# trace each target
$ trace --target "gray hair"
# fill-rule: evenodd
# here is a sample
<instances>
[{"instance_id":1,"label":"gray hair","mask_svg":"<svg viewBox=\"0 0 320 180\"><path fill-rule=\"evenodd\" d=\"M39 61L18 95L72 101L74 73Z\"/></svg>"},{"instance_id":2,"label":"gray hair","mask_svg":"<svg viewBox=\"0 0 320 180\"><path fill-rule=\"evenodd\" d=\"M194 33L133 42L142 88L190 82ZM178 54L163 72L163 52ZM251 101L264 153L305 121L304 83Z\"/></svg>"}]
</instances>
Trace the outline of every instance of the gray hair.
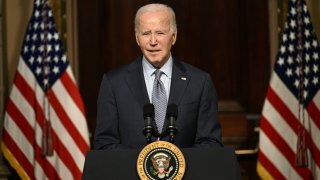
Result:
<instances>
[{"instance_id":1,"label":"gray hair","mask_svg":"<svg viewBox=\"0 0 320 180\"><path fill-rule=\"evenodd\" d=\"M139 8L136 14L134 23L135 25L135 30L136 34L138 32L139 20L140 16L145 13L147 12L151 12L166 11L169 13L170 29L174 31L172 32L176 32L177 30L176 20L174 11L173 10L170 6L164 4L156 3L152 3L154 4L149 4L141 7Z\"/></svg>"}]
</instances>

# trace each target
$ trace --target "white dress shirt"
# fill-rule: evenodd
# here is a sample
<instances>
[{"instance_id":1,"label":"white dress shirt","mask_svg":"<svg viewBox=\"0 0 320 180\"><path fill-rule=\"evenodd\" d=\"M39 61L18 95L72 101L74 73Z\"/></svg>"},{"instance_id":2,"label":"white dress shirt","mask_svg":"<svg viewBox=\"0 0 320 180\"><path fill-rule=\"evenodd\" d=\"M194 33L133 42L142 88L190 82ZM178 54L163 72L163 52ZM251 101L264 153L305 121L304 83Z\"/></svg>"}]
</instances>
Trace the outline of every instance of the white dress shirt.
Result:
<instances>
[{"instance_id":1,"label":"white dress shirt","mask_svg":"<svg viewBox=\"0 0 320 180\"><path fill-rule=\"evenodd\" d=\"M147 58L143 57L142 64L143 68L143 72L146 86L150 102L151 104L152 102L152 97L153 85L155 77L155 73L154 73L157 69L150 64L146 59ZM163 73L160 78L163 83L165 87L167 99L167 103L168 102L170 91L171 79L172 75L172 71L173 61L171 55L170 55L169 59L160 69Z\"/></svg>"}]
</instances>

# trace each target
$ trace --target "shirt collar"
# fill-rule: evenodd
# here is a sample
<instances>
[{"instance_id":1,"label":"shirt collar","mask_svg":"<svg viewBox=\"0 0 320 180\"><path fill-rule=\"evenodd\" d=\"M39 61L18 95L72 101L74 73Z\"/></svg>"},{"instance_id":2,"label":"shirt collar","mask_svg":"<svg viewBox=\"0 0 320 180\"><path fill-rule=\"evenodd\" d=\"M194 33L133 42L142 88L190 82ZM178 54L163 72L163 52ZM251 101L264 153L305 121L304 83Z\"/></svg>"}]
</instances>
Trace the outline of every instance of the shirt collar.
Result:
<instances>
[{"instance_id":1,"label":"shirt collar","mask_svg":"<svg viewBox=\"0 0 320 180\"><path fill-rule=\"evenodd\" d=\"M167 77L171 78L172 74L172 72L173 60L171 54L168 60L160 69ZM152 66L152 64L147 61L147 59L143 56L142 64L143 66L143 70L146 75L150 77L151 76L152 76L156 69L156 68Z\"/></svg>"}]
</instances>

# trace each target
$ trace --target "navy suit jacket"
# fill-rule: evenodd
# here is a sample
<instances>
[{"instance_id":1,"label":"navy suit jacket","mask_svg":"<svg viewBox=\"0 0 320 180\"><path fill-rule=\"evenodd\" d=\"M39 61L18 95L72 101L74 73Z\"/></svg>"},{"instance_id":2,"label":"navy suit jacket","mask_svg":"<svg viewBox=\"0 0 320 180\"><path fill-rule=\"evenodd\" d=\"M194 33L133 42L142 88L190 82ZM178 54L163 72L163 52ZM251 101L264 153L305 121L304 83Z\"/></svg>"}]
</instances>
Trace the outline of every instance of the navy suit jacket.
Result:
<instances>
[{"instance_id":1,"label":"navy suit jacket","mask_svg":"<svg viewBox=\"0 0 320 180\"><path fill-rule=\"evenodd\" d=\"M142 61L141 57L130 64L118 69L112 71L104 75L101 85L97 105L97 123L94 138L94 149L141 148L147 145L145 137L142 132L145 123L143 115L143 108L145 104L150 103L143 74ZM217 95L213 84L210 75L190 65L174 59L173 64L171 84L168 104L176 104L178 107L178 117L176 123L178 133L175 137L174 144L181 148L200 147L221 147L221 130L218 118ZM167 141L167 137L160 139ZM164 125L166 128L167 121Z\"/></svg>"}]
</instances>

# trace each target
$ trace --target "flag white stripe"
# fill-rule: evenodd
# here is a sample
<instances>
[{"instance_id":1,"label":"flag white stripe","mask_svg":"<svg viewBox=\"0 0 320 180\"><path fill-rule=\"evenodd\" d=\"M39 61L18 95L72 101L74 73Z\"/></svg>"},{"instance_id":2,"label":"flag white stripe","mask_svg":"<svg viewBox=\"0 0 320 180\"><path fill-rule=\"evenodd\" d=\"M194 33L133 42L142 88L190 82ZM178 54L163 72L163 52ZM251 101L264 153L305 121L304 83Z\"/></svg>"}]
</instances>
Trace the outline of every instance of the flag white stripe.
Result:
<instances>
[{"instance_id":1,"label":"flag white stripe","mask_svg":"<svg viewBox=\"0 0 320 180\"><path fill-rule=\"evenodd\" d=\"M287 123L283 118L278 112L278 111L274 109L273 105L271 105L267 98L264 105L263 114L264 116L272 126L282 137L286 142L294 153L296 152L297 136L296 134Z\"/></svg>"},{"instance_id":2,"label":"flag white stripe","mask_svg":"<svg viewBox=\"0 0 320 180\"><path fill-rule=\"evenodd\" d=\"M61 160L57 154L57 153L55 150L54 153L52 157L51 156L47 156L46 158L50 164L54 167L57 173L60 177L63 177L63 179L74 179L73 176L70 171L66 166Z\"/></svg>"},{"instance_id":3,"label":"flag white stripe","mask_svg":"<svg viewBox=\"0 0 320 180\"><path fill-rule=\"evenodd\" d=\"M318 166L317 165L314 160L314 158L313 156L311 161L310 151L308 151L309 154L308 159L309 161L307 162L311 162L309 164L310 169L312 172L314 179L317 179L314 177L320 177L320 167Z\"/></svg>"},{"instance_id":4,"label":"flag white stripe","mask_svg":"<svg viewBox=\"0 0 320 180\"><path fill-rule=\"evenodd\" d=\"M287 159L282 156L281 152L279 152L278 148L274 145L272 141L267 137L263 131L262 129L260 132L260 142L264 142L260 144L260 151L262 151L265 155L273 164L286 179L302 179L298 173L296 173L296 172L291 165L287 160ZM283 168L283 167L287 167L288 168Z\"/></svg>"},{"instance_id":5,"label":"flag white stripe","mask_svg":"<svg viewBox=\"0 0 320 180\"><path fill-rule=\"evenodd\" d=\"M320 111L320 92L319 90L313 99L314 102L318 110L319 109ZM317 120L320 121L320 119Z\"/></svg>"},{"instance_id":6,"label":"flag white stripe","mask_svg":"<svg viewBox=\"0 0 320 180\"><path fill-rule=\"evenodd\" d=\"M68 75L74 83L75 84L77 84L74 76L72 72L71 66L69 65L67 69L66 70L66 71Z\"/></svg>"},{"instance_id":7,"label":"flag white stripe","mask_svg":"<svg viewBox=\"0 0 320 180\"><path fill-rule=\"evenodd\" d=\"M305 111L304 116L305 114L305 121L304 126L308 129L309 133L312 138L312 140L315 146L318 150L320 153L320 131L314 123L314 120L309 117L308 116L308 112Z\"/></svg>"},{"instance_id":8,"label":"flag white stripe","mask_svg":"<svg viewBox=\"0 0 320 180\"><path fill-rule=\"evenodd\" d=\"M32 72L21 57L20 55L20 59L18 67L18 71L25 80L25 81L34 92L36 95L37 96L43 96L44 93L42 89L38 84L35 78L33 73ZM40 104L39 101L38 101L39 105L42 105L42 100ZM36 84L36 88L35 86Z\"/></svg>"},{"instance_id":9,"label":"flag white stripe","mask_svg":"<svg viewBox=\"0 0 320 180\"><path fill-rule=\"evenodd\" d=\"M50 106L50 107L51 125L54 130L55 130L56 134L59 139L64 145L77 165L80 171L82 170L85 158L81 151L75 143L72 138L68 132L65 128L62 122L61 122L52 106Z\"/></svg>"},{"instance_id":10,"label":"flag white stripe","mask_svg":"<svg viewBox=\"0 0 320 180\"><path fill-rule=\"evenodd\" d=\"M20 60L19 58L19 63L17 69L24 79L28 80L27 82L30 87L33 88L34 85L37 84L36 80L34 76L34 75L21 56L19 56Z\"/></svg>"},{"instance_id":11,"label":"flag white stripe","mask_svg":"<svg viewBox=\"0 0 320 180\"><path fill-rule=\"evenodd\" d=\"M30 144L29 142L23 134L19 127L16 124L12 118L8 113L6 113L5 118L4 128L5 128L7 132L11 137L17 146L32 166L34 158L34 152L33 148Z\"/></svg>"},{"instance_id":12,"label":"flag white stripe","mask_svg":"<svg viewBox=\"0 0 320 180\"><path fill-rule=\"evenodd\" d=\"M65 111L72 123L78 130L81 135L87 144L89 144L89 140L86 135L87 133L88 135L88 129L86 125L86 120L83 114L68 93L62 83L61 80L58 80L52 88L53 92L54 91L57 98L63 109L68 109L68 111Z\"/></svg>"},{"instance_id":13,"label":"flag white stripe","mask_svg":"<svg viewBox=\"0 0 320 180\"><path fill-rule=\"evenodd\" d=\"M64 163L57 154L57 153L54 149L53 154L53 156L46 156L47 161L50 163L56 172L60 177L66 177L66 175L70 176L70 174L71 174L69 170L65 165ZM40 147L41 147L42 139L41 134L42 136L42 130L37 123L36 130L34 131L38 132L35 134L39 134L36 137L36 141L39 146ZM68 179L70 178L65 178ZM36 170L35 172L37 172Z\"/></svg>"},{"instance_id":14,"label":"flag white stripe","mask_svg":"<svg viewBox=\"0 0 320 180\"><path fill-rule=\"evenodd\" d=\"M30 105L25 98L21 93L19 89L14 84L11 91L10 98L13 103L17 108L22 113L29 125L33 128L35 127L36 119L35 120L35 115L33 107L31 106Z\"/></svg>"},{"instance_id":15,"label":"flag white stripe","mask_svg":"<svg viewBox=\"0 0 320 180\"><path fill-rule=\"evenodd\" d=\"M270 83L270 87L271 86L273 90L286 105L291 112L297 119L298 115L299 107L299 103L296 98L282 81L275 72L274 74L273 72L273 78Z\"/></svg>"},{"instance_id":16,"label":"flag white stripe","mask_svg":"<svg viewBox=\"0 0 320 180\"><path fill-rule=\"evenodd\" d=\"M39 163L35 162L34 169L35 175L35 179L49 179L44 172L42 167Z\"/></svg>"}]
</instances>

